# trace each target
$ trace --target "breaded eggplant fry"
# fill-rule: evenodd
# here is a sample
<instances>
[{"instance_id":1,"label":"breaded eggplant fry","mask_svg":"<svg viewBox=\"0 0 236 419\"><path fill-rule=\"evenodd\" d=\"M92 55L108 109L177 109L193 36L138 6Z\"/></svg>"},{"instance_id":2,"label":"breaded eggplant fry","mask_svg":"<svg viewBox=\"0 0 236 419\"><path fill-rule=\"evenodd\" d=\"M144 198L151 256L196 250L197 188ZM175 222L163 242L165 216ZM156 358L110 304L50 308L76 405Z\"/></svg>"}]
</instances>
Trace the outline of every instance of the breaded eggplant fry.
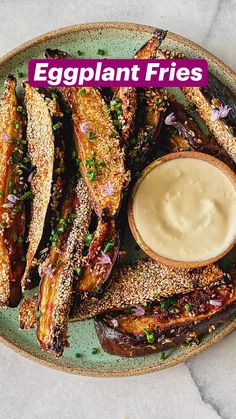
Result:
<instances>
[{"instance_id":1,"label":"breaded eggplant fry","mask_svg":"<svg viewBox=\"0 0 236 419\"><path fill-rule=\"evenodd\" d=\"M79 179L76 189L71 189L68 197L63 204L61 216L56 229L52 238L52 246L48 257L40 266L40 272L41 280L39 288L38 303L37 335L39 343L42 349L54 353L57 357L63 354L64 347L68 345L67 338L67 329L69 318L70 307L72 299L72 289L74 274L74 266L75 248L76 250L76 262L78 267L82 260L82 253L84 245L84 241L89 227L91 212L87 188L82 179Z\"/></svg>"},{"instance_id":2,"label":"breaded eggplant fry","mask_svg":"<svg viewBox=\"0 0 236 419\"><path fill-rule=\"evenodd\" d=\"M142 122L138 129L134 134L130 141L130 147L126 152L126 164L128 168L134 176L140 172L151 160L155 155L155 150L158 151L158 143L157 139L162 122L164 114L169 104L168 101L168 97L166 91L162 91L156 88L148 89L144 89L142 109L138 113L138 118Z\"/></svg>"},{"instance_id":3,"label":"breaded eggplant fry","mask_svg":"<svg viewBox=\"0 0 236 419\"><path fill-rule=\"evenodd\" d=\"M9 305L13 307L19 303L21 296L21 278L23 274L25 265L25 250L24 246L25 224L25 215L24 200L27 194L24 180L22 167L24 167L24 145L25 141L23 137L23 121L21 116L23 108L18 105L15 91L16 85L15 77L9 76L6 81L5 86L5 92L1 100L0 109L0 307Z\"/></svg>"},{"instance_id":4,"label":"breaded eggplant fry","mask_svg":"<svg viewBox=\"0 0 236 419\"><path fill-rule=\"evenodd\" d=\"M61 88L60 90L65 101L69 106L72 112L72 116L75 141L79 157L81 161L81 173L88 187L92 205L99 218L107 219L115 216L119 210L124 186L127 182L127 177L124 166L124 156L120 146L120 140L111 118L110 112L99 90L91 87L83 88ZM66 53L56 50L46 50L46 57L53 58L64 58Z\"/></svg>"},{"instance_id":5,"label":"breaded eggplant fry","mask_svg":"<svg viewBox=\"0 0 236 419\"><path fill-rule=\"evenodd\" d=\"M98 337L104 350L110 354L127 357L142 356L172 348L182 343L196 343L201 336L206 333L211 333L215 327L230 318L236 311L236 282L225 276L224 279L210 289L196 290L190 293L183 295L175 295L170 298L165 299L161 299L159 303L155 303L150 306L139 306L131 307L125 312L107 314L96 319L95 324Z\"/></svg>"},{"instance_id":6,"label":"breaded eggplant fry","mask_svg":"<svg viewBox=\"0 0 236 419\"><path fill-rule=\"evenodd\" d=\"M139 261L130 266L126 266L116 270L111 276L111 284L99 301L93 299L82 301L77 309L77 313L74 314L74 320L82 320L93 317L96 315L110 310L129 307L136 304L145 304L156 300L160 297L168 297L174 294L185 293L192 291L197 288L203 288L217 282L223 275L222 270L215 265L210 265L206 267L192 270L169 268L150 259L146 261Z\"/></svg>"},{"instance_id":7,"label":"breaded eggplant fry","mask_svg":"<svg viewBox=\"0 0 236 419\"><path fill-rule=\"evenodd\" d=\"M197 123L191 116L186 108L181 104L171 99L170 107L168 109L167 124L163 124L163 129L161 134L163 146L170 151L176 151L193 150L205 153L216 157L224 162L233 169L235 169L235 164L226 151L220 147L214 138L203 133ZM171 116L170 121L172 120L171 125L168 125L168 117Z\"/></svg>"},{"instance_id":8,"label":"breaded eggplant fry","mask_svg":"<svg viewBox=\"0 0 236 419\"><path fill-rule=\"evenodd\" d=\"M45 230L49 232L55 219L55 215L62 193L63 186L64 156L64 150L60 130L62 123L59 121L54 124L55 120L58 116L59 111L55 100L51 101L46 99L39 91L25 83L25 99L28 121L27 130L28 150L34 172L31 181L32 202L31 211L31 215L28 238L29 244L26 260L26 268L22 280L22 288L26 287L28 278L33 261L40 249L40 245L43 240Z\"/></svg>"}]
</instances>

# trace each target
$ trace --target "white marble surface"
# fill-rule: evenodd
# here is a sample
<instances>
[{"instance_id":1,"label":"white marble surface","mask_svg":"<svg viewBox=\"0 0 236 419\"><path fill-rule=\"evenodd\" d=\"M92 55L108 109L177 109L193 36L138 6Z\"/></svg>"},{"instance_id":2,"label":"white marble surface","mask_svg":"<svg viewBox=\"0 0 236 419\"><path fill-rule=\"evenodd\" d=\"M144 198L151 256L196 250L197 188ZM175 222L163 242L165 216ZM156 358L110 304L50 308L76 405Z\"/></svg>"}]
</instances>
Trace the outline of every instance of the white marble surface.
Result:
<instances>
[{"instance_id":1,"label":"white marble surface","mask_svg":"<svg viewBox=\"0 0 236 419\"><path fill-rule=\"evenodd\" d=\"M4 346L0 345L0 418L19 419L50 418L113 419L213 419L217 418L230 419L236 418L236 331L216 345L190 362L159 373L146 376L117 379L98 379L73 376L48 369L23 358ZM235 41L236 0L121 0L117 1L107 0L88 1L74 0L61 1L57 0L0 0L0 55L29 39L46 31L71 24L93 21L133 21L163 27L192 39L214 53L235 70L236 68Z\"/></svg>"}]
</instances>

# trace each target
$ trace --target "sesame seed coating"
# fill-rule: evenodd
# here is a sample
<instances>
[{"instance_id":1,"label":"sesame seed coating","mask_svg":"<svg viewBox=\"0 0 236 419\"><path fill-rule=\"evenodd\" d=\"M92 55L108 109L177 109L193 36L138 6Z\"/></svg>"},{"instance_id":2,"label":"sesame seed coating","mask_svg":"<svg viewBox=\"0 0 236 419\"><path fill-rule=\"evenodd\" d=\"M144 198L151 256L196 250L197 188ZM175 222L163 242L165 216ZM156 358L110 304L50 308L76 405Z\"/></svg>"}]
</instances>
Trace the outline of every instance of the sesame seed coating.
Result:
<instances>
[{"instance_id":1,"label":"sesame seed coating","mask_svg":"<svg viewBox=\"0 0 236 419\"><path fill-rule=\"evenodd\" d=\"M83 320L94 316L107 310L111 310L115 308L123 308L132 306L136 304L144 304L157 299L157 295L161 297L166 297L181 293L187 293L197 288L206 287L216 282L222 277L223 273L216 265L210 265L203 268L189 270L185 269L178 269L167 267L150 259L146 261L139 261L135 264L131 266L126 266L119 269L113 273L110 287L104 294L100 300L86 300L81 302L74 317L74 320Z\"/></svg>"},{"instance_id":2,"label":"sesame seed coating","mask_svg":"<svg viewBox=\"0 0 236 419\"><path fill-rule=\"evenodd\" d=\"M54 150L54 139L52 125L52 121L47 104L44 99L37 90L25 83L25 101L28 119L27 129L28 149L32 165L37 170L31 183L31 188L33 196L30 225L28 237L29 245L26 260L26 268L22 280L22 287L24 288L26 284L26 280L34 257L38 248L41 239L43 234L45 220L51 196L51 189L53 174Z\"/></svg>"}]
</instances>

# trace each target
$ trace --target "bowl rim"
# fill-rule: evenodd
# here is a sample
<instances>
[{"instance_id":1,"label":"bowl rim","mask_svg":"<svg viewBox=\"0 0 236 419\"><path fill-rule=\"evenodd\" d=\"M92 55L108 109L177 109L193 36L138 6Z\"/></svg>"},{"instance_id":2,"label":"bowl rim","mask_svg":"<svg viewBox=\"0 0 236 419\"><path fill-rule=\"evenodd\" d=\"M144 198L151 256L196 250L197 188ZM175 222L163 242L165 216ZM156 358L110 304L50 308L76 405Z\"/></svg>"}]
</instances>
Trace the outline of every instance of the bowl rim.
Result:
<instances>
[{"instance_id":1,"label":"bowl rim","mask_svg":"<svg viewBox=\"0 0 236 419\"><path fill-rule=\"evenodd\" d=\"M157 167L170 161L187 158L191 158L204 161L219 169L223 173L226 175L236 190L236 173L220 160L210 155L204 153L193 151L181 151L179 152L174 152L163 156L155 160L144 169L140 177L135 184L130 195L128 202L128 220L131 231L136 242L146 254L159 263L175 268L186 269L192 269L202 267L214 263L226 255L234 246L236 242L236 236L234 239L227 247L224 251L214 257L198 261L180 261L165 257L160 255L149 247L142 238L134 219L133 207L135 196L140 186L148 174L154 170Z\"/></svg>"},{"instance_id":2,"label":"bowl rim","mask_svg":"<svg viewBox=\"0 0 236 419\"><path fill-rule=\"evenodd\" d=\"M208 340L203 342L199 346L181 354L177 357L168 359L163 362L146 366L135 367L135 369L126 369L122 371L112 371L109 369L99 370L85 369L79 366L60 365L52 360L47 360L39 357L28 350L22 348L7 337L0 334L0 342L26 358L53 369L73 374L94 377L124 377L142 375L156 372L174 366L195 356L220 340L236 328L236 318L232 318L232 320L221 330L216 334L212 335ZM153 26L130 22L118 22L110 21L108 22L97 22L78 24L61 27L32 38L12 49L0 58L0 65L2 66L8 63L13 58L18 55L43 42L52 40L64 35L68 35L74 33L79 33L84 31L109 29L135 31L150 34L154 33L155 27ZM185 45L196 53L201 55L212 61L222 71L235 83L236 81L236 73L220 59L196 43L180 35L168 31L167 38L171 41L175 41Z\"/></svg>"}]
</instances>

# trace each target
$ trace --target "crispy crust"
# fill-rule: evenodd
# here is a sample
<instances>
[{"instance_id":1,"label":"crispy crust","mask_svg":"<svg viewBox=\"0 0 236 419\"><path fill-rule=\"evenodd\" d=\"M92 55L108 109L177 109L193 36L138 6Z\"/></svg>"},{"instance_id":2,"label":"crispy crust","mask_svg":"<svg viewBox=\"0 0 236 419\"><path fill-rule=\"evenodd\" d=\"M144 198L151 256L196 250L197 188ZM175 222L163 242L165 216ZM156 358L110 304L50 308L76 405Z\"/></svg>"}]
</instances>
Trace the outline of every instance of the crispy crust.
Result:
<instances>
[{"instance_id":1,"label":"crispy crust","mask_svg":"<svg viewBox=\"0 0 236 419\"><path fill-rule=\"evenodd\" d=\"M37 296L34 297L30 299L28 298L23 299L20 305L19 310L19 318L20 328L26 330L37 327L36 326L36 316L37 300Z\"/></svg>"},{"instance_id":2,"label":"crispy crust","mask_svg":"<svg viewBox=\"0 0 236 419\"><path fill-rule=\"evenodd\" d=\"M98 317L95 322L97 334L104 350L115 355L132 357L133 356L143 356L151 353L168 349L182 343L195 341L204 333L214 330L215 326L229 318L232 314L236 312L236 289L235 282L232 283L228 277L222 282L207 290L195 291L184 295L180 295L171 300L162 300L162 306L158 303L154 304L151 308L145 307L137 318L135 309L131 309L131 314L122 313L118 314L113 313ZM217 304L220 302L219 306L213 304ZM148 331L149 335L145 335Z\"/></svg>"},{"instance_id":3,"label":"crispy crust","mask_svg":"<svg viewBox=\"0 0 236 419\"><path fill-rule=\"evenodd\" d=\"M17 100L15 92L16 84L15 77L9 76L6 81L5 86L5 92L1 100L0 111L0 215L0 306L15 306L19 303L21 296L21 277L24 271L24 251L25 215L24 202L20 202L20 197L25 193L25 187L23 173L19 165L23 163L24 146L22 144L22 129L23 121L20 114L17 110ZM17 200L13 205L9 199L10 196L17 197Z\"/></svg>"},{"instance_id":4,"label":"crispy crust","mask_svg":"<svg viewBox=\"0 0 236 419\"><path fill-rule=\"evenodd\" d=\"M40 269L41 282L40 283L38 301L38 308L40 315L37 324L37 335L39 343L42 349L46 351L51 352L58 356L62 355L64 348L67 344L67 328L72 297L72 289L75 263L79 266L82 260L82 253L84 245L84 240L89 226L91 211L89 201L87 188L82 179L80 179L75 190L71 190L69 197L65 200L62 210L62 218L69 220L70 214L77 214L76 218L72 218L66 229L61 235L57 246L51 248L50 253L46 261L41 264Z\"/></svg>"},{"instance_id":5,"label":"crispy crust","mask_svg":"<svg viewBox=\"0 0 236 419\"><path fill-rule=\"evenodd\" d=\"M167 35L167 31L160 29L156 29L151 38L135 53L134 58L143 59L149 59L156 58L156 54L158 49L160 48L161 44L166 37Z\"/></svg>"},{"instance_id":6,"label":"crispy crust","mask_svg":"<svg viewBox=\"0 0 236 419\"><path fill-rule=\"evenodd\" d=\"M43 234L45 220L50 200L53 174L54 152L54 140L51 116L46 102L37 90L25 83L25 101L28 118L27 133L28 145L28 149L32 165L36 169L36 173L31 183L31 187L33 195L30 224L28 237L29 245L27 253L25 273L22 278L22 287L26 288L27 277L40 242Z\"/></svg>"},{"instance_id":7,"label":"crispy crust","mask_svg":"<svg viewBox=\"0 0 236 419\"><path fill-rule=\"evenodd\" d=\"M136 304L144 304L151 301L155 301L159 297L166 297L181 293L186 293L198 288L207 287L216 282L222 277L223 273L216 265L212 265L202 268L192 270L182 269L176 269L167 267L150 259L146 261L139 261L132 266L126 266L115 271L111 276L111 285L99 301L93 299L82 301L74 315L73 320L82 320L93 317L108 310L129 307Z\"/></svg>"}]
</instances>

